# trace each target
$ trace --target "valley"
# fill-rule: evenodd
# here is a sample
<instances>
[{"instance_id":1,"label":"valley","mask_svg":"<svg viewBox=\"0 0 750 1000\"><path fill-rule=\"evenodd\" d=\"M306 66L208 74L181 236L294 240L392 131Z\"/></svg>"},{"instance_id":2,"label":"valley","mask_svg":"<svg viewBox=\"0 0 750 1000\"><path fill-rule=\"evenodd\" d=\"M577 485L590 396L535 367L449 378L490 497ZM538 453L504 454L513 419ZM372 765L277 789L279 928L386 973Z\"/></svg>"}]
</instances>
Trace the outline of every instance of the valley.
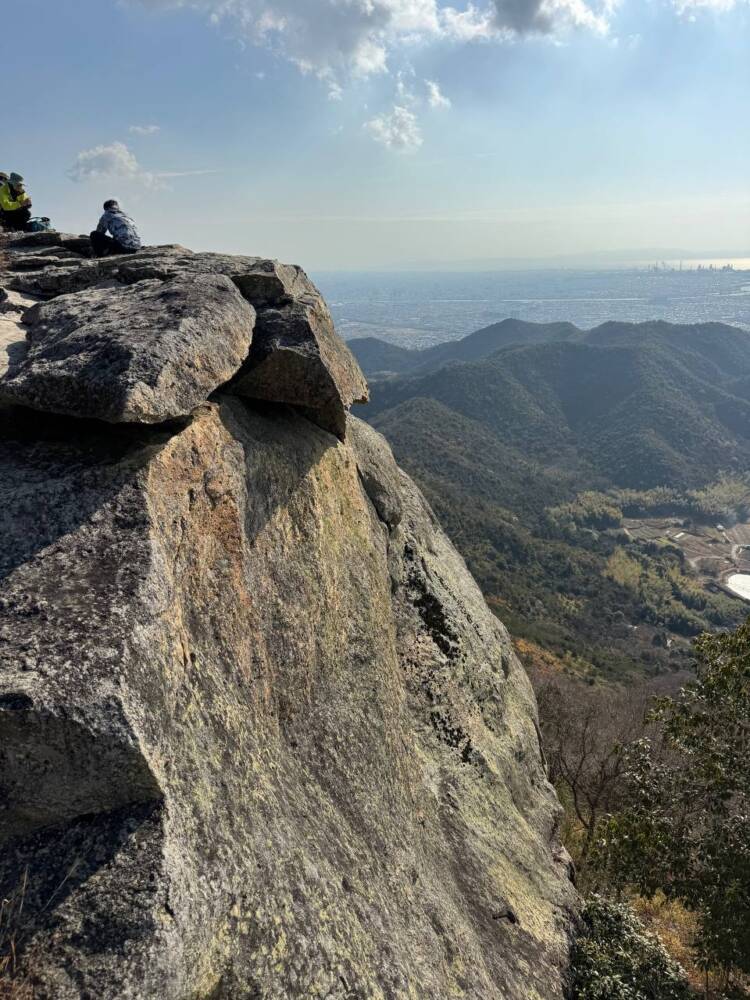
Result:
<instances>
[{"instance_id":1,"label":"valley","mask_svg":"<svg viewBox=\"0 0 750 1000\"><path fill-rule=\"evenodd\" d=\"M724 324L608 323L587 332L567 323L533 324L508 319L460 340L414 353L371 340L350 343L371 376L372 398L365 417L388 438L401 465L419 481L444 526L477 577L491 606L527 649L556 659L567 673L611 680L678 672L690 666L692 638L704 631L736 627L748 614L745 573L750 573L750 424L750 335ZM372 375L385 361L390 373Z\"/></svg>"}]
</instances>

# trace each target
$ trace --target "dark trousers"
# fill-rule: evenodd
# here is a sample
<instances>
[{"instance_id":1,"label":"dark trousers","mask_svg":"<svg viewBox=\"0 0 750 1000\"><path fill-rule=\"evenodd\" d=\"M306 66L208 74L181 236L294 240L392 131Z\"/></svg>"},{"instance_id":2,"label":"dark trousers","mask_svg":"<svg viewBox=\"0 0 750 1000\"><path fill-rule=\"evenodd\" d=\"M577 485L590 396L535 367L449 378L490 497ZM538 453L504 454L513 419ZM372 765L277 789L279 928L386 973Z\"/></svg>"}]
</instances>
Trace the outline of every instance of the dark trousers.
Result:
<instances>
[{"instance_id":1,"label":"dark trousers","mask_svg":"<svg viewBox=\"0 0 750 1000\"><path fill-rule=\"evenodd\" d=\"M25 207L10 211L6 211L0 210L0 224L5 230L20 231L24 231L31 218L31 212L29 208Z\"/></svg>"},{"instance_id":2,"label":"dark trousers","mask_svg":"<svg viewBox=\"0 0 750 1000\"><path fill-rule=\"evenodd\" d=\"M136 253L138 251L126 247L117 240L104 233L93 231L90 235L90 239L93 251L95 257L102 257L110 255L123 255Z\"/></svg>"}]
</instances>

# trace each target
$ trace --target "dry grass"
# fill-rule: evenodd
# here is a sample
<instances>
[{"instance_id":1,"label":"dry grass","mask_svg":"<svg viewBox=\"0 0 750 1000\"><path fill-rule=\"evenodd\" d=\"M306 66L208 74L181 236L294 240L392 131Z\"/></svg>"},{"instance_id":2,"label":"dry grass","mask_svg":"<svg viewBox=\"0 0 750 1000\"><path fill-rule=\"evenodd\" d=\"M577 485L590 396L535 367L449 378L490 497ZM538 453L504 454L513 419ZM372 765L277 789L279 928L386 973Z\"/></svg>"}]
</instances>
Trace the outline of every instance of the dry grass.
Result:
<instances>
[{"instance_id":1,"label":"dry grass","mask_svg":"<svg viewBox=\"0 0 750 1000\"><path fill-rule=\"evenodd\" d=\"M34 1000L34 993L30 984L15 977L6 976L0 966L0 1000Z\"/></svg>"},{"instance_id":2,"label":"dry grass","mask_svg":"<svg viewBox=\"0 0 750 1000\"><path fill-rule=\"evenodd\" d=\"M28 877L27 871L18 887L9 897L0 900L0 1000L33 1000L33 989L24 976L18 972L17 952L23 919L23 914Z\"/></svg>"},{"instance_id":3,"label":"dry grass","mask_svg":"<svg viewBox=\"0 0 750 1000\"><path fill-rule=\"evenodd\" d=\"M637 896L630 901L633 909L649 931L657 935L672 958L679 962L685 970L692 987L702 993L704 985L704 974L695 964L692 946L697 930L697 921L695 915L685 909L679 902L666 899L663 894L659 893L653 899L647 899Z\"/></svg>"},{"instance_id":4,"label":"dry grass","mask_svg":"<svg viewBox=\"0 0 750 1000\"><path fill-rule=\"evenodd\" d=\"M6 899L0 899L0 1000L34 1000L34 989L28 978L19 968L18 955L25 938L29 935L33 928L33 920L27 921L24 910L28 885L28 868L16 889ZM36 914L37 917L52 907L69 880L73 877L81 862L77 857L72 863L65 876Z\"/></svg>"},{"instance_id":5,"label":"dry grass","mask_svg":"<svg viewBox=\"0 0 750 1000\"><path fill-rule=\"evenodd\" d=\"M667 900L663 894L659 893L654 898L648 899L636 896L630 900L631 906L647 928L658 936L671 957L680 963L685 970L691 986L698 996L705 997L712 1000L723 995L724 977L721 973L709 974L707 981L705 971L697 966L692 945L698 929L696 915L685 909L678 901ZM747 980L743 983L734 982L735 987L744 988L750 998L750 984Z\"/></svg>"}]
</instances>

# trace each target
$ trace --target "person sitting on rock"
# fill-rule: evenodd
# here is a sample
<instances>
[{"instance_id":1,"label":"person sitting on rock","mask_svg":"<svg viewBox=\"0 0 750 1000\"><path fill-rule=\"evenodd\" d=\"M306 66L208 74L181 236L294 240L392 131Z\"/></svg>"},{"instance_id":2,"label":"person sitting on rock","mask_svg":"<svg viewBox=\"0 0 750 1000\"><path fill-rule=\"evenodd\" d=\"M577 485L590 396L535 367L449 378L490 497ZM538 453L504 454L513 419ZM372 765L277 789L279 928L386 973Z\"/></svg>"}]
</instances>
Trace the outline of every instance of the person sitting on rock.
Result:
<instances>
[{"instance_id":1,"label":"person sitting on rock","mask_svg":"<svg viewBox=\"0 0 750 1000\"><path fill-rule=\"evenodd\" d=\"M11 173L0 186L0 223L6 230L19 231L25 231L31 217L31 200L25 190L24 178L16 173Z\"/></svg>"},{"instance_id":2,"label":"person sitting on rock","mask_svg":"<svg viewBox=\"0 0 750 1000\"><path fill-rule=\"evenodd\" d=\"M118 254L132 254L141 249L142 244L134 222L129 216L124 213L115 199L109 199L103 204L104 212L99 221L97 229L89 235L95 257L101 257Z\"/></svg>"}]
</instances>

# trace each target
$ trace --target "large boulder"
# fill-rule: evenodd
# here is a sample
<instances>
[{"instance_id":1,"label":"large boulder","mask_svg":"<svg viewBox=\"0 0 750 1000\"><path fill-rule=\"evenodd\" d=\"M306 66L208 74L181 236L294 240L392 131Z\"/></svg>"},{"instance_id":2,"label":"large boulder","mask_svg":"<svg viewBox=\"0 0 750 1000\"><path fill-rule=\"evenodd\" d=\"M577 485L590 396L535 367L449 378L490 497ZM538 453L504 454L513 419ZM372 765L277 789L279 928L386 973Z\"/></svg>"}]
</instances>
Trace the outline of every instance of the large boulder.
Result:
<instances>
[{"instance_id":1,"label":"large boulder","mask_svg":"<svg viewBox=\"0 0 750 1000\"><path fill-rule=\"evenodd\" d=\"M348 348L335 333L332 318L321 297L317 295L281 308L267 309L259 315L256 340L249 361L231 387L233 392L249 398L290 404L298 407L314 422L343 440L346 434L347 414L352 404L368 402L368 388L359 366Z\"/></svg>"},{"instance_id":2,"label":"large boulder","mask_svg":"<svg viewBox=\"0 0 750 1000\"><path fill-rule=\"evenodd\" d=\"M176 276L170 283L147 279L131 286L80 291L35 306L25 313L28 348L0 381L0 398L42 411L115 422L156 423L187 416L217 388L235 375L249 354L256 314L229 279L220 275Z\"/></svg>"},{"instance_id":3,"label":"large boulder","mask_svg":"<svg viewBox=\"0 0 750 1000\"><path fill-rule=\"evenodd\" d=\"M507 636L413 484L397 470L383 438L361 433L344 445L289 408L258 407L226 394L179 426L111 426L23 411L0 415L0 780L4 795L0 839L0 893L11 915L22 909L14 935L16 982L40 1000L217 1000L418 997L422 1000L562 1000L570 921L575 902L558 839L559 807L543 772L532 691Z\"/></svg>"},{"instance_id":4,"label":"large boulder","mask_svg":"<svg viewBox=\"0 0 750 1000\"><path fill-rule=\"evenodd\" d=\"M298 406L312 420L342 440L346 432L346 415L353 403L368 401L367 383L353 355L337 335L329 312L320 294L301 268L262 258L191 252L180 245L147 248L136 254L73 262L58 255L41 257L41 251L15 256L10 263L10 288L45 298L98 287L109 288L113 285L136 285L145 281L171 281L207 275L226 275L258 314L253 349L232 391L249 398Z\"/></svg>"},{"instance_id":5,"label":"large boulder","mask_svg":"<svg viewBox=\"0 0 750 1000\"><path fill-rule=\"evenodd\" d=\"M398 468L384 438L345 413L367 390L316 289L300 270L271 262L162 248L102 262L71 259L63 242L11 248L1 348L10 366L0 401L0 770L0 992L46 1000L298 1000L418 997L422 1000L562 1000L570 929L576 904L558 834L560 809L544 771L531 688L508 638L414 484ZM48 301L34 304L17 291L25 283Z\"/></svg>"}]
</instances>

